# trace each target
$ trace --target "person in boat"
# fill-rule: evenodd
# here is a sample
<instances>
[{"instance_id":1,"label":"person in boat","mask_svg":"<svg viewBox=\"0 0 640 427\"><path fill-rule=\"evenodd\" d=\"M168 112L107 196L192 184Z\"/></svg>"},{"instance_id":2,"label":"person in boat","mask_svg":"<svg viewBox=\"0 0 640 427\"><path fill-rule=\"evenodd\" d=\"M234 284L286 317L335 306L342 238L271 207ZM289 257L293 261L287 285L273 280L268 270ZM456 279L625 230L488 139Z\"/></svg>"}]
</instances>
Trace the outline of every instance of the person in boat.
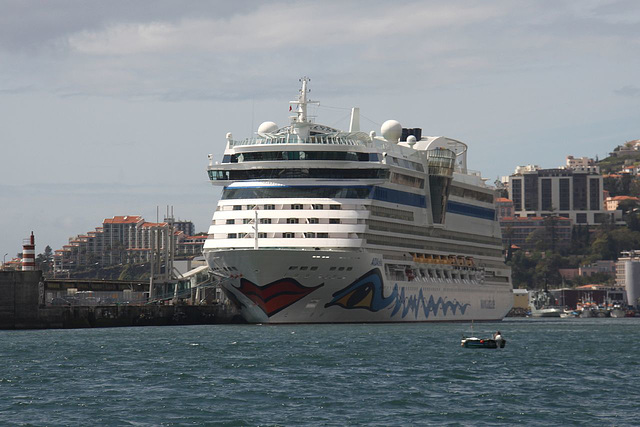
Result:
<instances>
[{"instance_id":1,"label":"person in boat","mask_svg":"<svg viewBox=\"0 0 640 427\"><path fill-rule=\"evenodd\" d=\"M493 339L496 341L502 341L503 339L503 338L500 331L497 331L497 332L493 334Z\"/></svg>"}]
</instances>

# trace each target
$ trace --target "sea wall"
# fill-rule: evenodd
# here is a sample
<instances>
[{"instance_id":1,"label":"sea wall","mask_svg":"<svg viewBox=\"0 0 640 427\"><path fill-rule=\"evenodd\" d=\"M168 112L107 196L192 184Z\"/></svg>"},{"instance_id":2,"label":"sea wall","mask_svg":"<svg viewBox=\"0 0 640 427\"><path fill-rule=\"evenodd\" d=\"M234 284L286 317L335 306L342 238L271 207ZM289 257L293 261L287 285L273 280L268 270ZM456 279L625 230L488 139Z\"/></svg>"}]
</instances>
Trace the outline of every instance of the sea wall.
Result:
<instances>
[{"instance_id":1,"label":"sea wall","mask_svg":"<svg viewBox=\"0 0 640 427\"><path fill-rule=\"evenodd\" d=\"M46 283L40 271L1 271L0 276L0 329L33 329L144 326L244 323L242 319L233 307L221 304L197 305L162 305L158 304L132 305L121 304L117 305L67 306L45 306L44 296L46 289Z\"/></svg>"}]
</instances>

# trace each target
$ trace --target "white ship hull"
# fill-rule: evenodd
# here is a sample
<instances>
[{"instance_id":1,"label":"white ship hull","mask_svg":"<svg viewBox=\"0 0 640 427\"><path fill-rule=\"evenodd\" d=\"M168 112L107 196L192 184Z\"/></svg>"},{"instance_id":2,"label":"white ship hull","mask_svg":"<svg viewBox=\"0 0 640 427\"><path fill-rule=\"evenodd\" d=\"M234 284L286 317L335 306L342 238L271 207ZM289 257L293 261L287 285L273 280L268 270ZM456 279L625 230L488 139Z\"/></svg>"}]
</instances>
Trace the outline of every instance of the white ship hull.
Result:
<instances>
[{"instance_id":1,"label":"white ship hull","mask_svg":"<svg viewBox=\"0 0 640 427\"><path fill-rule=\"evenodd\" d=\"M385 278L382 256L365 252L261 249L257 250L210 250L204 254L211 269L222 275L221 285L227 295L239 305L244 318L250 323L332 323L377 322L493 321L502 319L513 305L513 297L510 286L485 284L470 280L436 279L420 279L395 281Z\"/></svg>"}]
</instances>

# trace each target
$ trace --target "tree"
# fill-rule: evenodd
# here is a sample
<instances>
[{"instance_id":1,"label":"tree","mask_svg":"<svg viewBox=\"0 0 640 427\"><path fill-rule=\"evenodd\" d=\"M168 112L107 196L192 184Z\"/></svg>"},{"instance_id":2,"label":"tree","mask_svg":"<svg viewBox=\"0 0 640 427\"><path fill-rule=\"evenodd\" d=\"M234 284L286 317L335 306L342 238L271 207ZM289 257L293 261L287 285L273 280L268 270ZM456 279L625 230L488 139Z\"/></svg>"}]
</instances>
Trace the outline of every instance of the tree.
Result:
<instances>
[{"instance_id":1,"label":"tree","mask_svg":"<svg viewBox=\"0 0 640 427\"><path fill-rule=\"evenodd\" d=\"M634 200L622 200L618 205L618 210L622 210L623 216L625 216L632 212L636 209L638 208L638 202Z\"/></svg>"}]
</instances>

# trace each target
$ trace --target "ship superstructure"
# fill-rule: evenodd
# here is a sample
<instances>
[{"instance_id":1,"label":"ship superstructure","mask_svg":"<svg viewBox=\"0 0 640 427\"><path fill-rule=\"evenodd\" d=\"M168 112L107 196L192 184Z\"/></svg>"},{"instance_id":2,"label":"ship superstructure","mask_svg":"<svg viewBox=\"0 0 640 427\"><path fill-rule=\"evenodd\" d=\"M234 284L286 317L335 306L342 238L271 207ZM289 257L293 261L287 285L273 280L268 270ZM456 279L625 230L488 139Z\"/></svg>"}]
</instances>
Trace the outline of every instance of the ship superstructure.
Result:
<instances>
[{"instance_id":1,"label":"ship superstructure","mask_svg":"<svg viewBox=\"0 0 640 427\"><path fill-rule=\"evenodd\" d=\"M509 268L504 263L499 224L496 219L493 189L486 186L479 173L467 170L467 145L447 137L422 137L420 128L404 129L396 120L388 120L381 126L381 135L359 131L359 109L353 108L349 132L314 123L307 115L309 79L303 78L298 100L291 101L291 124L281 128L272 122L261 123L256 136L237 142L229 132L222 162L209 161L208 173L212 184L224 186L204 248L205 257L227 295L239 306L246 321L265 323L438 321L501 320L512 306L513 298Z\"/></svg>"}]
</instances>

